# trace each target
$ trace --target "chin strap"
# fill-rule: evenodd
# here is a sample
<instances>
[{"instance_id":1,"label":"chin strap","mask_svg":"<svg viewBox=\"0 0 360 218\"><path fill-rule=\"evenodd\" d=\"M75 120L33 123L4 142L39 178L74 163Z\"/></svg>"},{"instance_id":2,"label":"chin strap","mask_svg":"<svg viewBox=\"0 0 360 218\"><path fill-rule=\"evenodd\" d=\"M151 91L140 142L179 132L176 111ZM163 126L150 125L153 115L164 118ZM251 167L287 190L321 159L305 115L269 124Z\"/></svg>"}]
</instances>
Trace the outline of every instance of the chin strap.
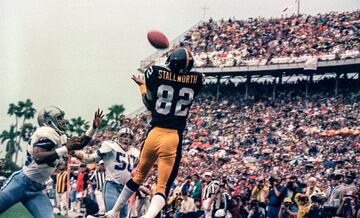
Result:
<instances>
[{"instance_id":1,"label":"chin strap","mask_svg":"<svg viewBox=\"0 0 360 218\"><path fill-rule=\"evenodd\" d=\"M120 147L127 151L129 149L129 145L126 145L119 143Z\"/></svg>"},{"instance_id":2,"label":"chin strap","mask_svg":"<svg viewBox=\"0 0 360 218\"><path fill-rule=\"evenodd\" d=\"M123 149L127 151L129 147L128 145L123 145L125 144L120 143L118 139L117 138L115 142Z\"/></svg>"},{"instance_id":3,"label":"chin strap","mask_svg":"<svg viewBox=\"0 0 360 218\"><path fill-rule=\"evenodd\" d=\"M49 127L53 129L60 135L66 134L65 133L65 131L61 130L55 125L53 125L55 124L51 121L50 120L51 124L44 123L46 124L43 125Z\"/></svg>"}]
</instances>

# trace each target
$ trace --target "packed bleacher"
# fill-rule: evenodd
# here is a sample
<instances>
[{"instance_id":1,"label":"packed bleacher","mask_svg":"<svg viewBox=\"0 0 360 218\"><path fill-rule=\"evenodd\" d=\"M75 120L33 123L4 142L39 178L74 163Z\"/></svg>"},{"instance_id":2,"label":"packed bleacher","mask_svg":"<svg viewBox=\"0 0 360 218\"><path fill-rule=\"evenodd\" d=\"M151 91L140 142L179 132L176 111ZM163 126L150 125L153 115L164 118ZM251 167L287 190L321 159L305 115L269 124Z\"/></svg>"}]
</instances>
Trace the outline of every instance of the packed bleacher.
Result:
<instances>
[{"instance_id":1,"label":"packed bleacher","mask_svg":"<svg viewBox=\"0 0 360 218\"><path fill-rule=\"evenodd\" d=\"M214 217L226 217L221 215L236 217L354 217L360 213L359 191L360 159L360 93L358 89L359 80L340 80L340 93L336 98L331 86L325 85L334 83L334 79L324 79L313 85L309 94L305 97L304 86L305 82L299 81L293 84L285 84L279 87L274 100L271 91L272 85L267 83L253 83L249 92L250 97L246 99L243 94L244 84L229 82L220 85L220 98L216 99L216 84L207 85L192 107L188 121L187 129L184 133L183 155L178 177L173 185L167 207L164 211L164 217L201 217L204 210L211 210ZM120 116L118 125L107 129L97 136L94 145L88 152L94 152L103 140L112 138L118 128L126 126L135 130L136 147L140 145L145 136L150 116L146 112L133 117ZM131 217L139 217L145 211L151 197L152 186L156 180L156 167L145 186L149 191L137 195L130 207ZM189 200L193 198L194 207L186 207L181 203ZM209 207L205 203L210 196L215 196Z\"/></svg>"},{"instance_id":2,"label":"packed bleacher","mask_svg":"<svg viewBox=\"0 0 360 218\"><path fill-rule=\"evenodd\" d=\"M350 12L332 12L325 14L296 16L277 18L251 18L246 20L230 19L217 21L210 19L187 33L179 45L187 47L194 55L196 67L222 67L247 66L273 64L303 63L311 58L315 58L320 61L337 60L359 57L360 41L360 10ZM166 59L166 54L157 60L157 63L164 63Z\"/></svg>"}]
</instances>

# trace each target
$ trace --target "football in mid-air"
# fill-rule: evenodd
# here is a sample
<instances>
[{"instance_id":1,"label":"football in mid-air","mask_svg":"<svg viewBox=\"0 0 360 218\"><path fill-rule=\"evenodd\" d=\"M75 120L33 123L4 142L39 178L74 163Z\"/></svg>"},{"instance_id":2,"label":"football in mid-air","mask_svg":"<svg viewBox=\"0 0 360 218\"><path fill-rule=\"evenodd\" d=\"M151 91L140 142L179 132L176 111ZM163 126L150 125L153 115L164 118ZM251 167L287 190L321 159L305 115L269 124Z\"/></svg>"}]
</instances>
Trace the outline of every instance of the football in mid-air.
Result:
<instances>
[{"instance_id":1,"label":"football in mid-air","mask_svg":"<svg viewBox=\"0 0 360 218\"><path fill-rule=\"evenodd\" d=\"M155 31L149 31L147 34L148 41L149 41L152 46L158 49L165 49L169 47L169 41L167 37L161 32L159 31Z\"/></svg>"}]
</instances>

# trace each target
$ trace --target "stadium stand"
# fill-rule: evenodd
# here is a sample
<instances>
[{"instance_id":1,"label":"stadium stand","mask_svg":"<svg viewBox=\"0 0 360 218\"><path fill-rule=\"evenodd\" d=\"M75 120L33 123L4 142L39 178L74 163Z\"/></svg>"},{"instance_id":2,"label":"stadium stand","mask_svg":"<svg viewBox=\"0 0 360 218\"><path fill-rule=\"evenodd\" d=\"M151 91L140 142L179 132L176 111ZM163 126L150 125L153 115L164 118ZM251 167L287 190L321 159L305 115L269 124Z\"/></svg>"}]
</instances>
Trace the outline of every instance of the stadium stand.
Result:
<instances>
[{"instance_id":1,"label":"stadium stand","mask_svg":"<svg viewBox=\"0 0 360 218\"><path fill-rule=\"evenodd\" d=\"M251 18L247 20L240 20L232 19L216 21L210 19L191 29L176 46L184 46L194 53L196 67L221 67L250 66L274 64L304 63L310 59L315 58L319 61L323 61L340 60L359 57L360 39L360 32L359 34L360 23L359 19L360 11L358 10L353 12L344 12L340 13L334 12L312 16L308 15L285 17L287 18ZM159 64L164 63L166 59L166 53L155 61Z\"/></svg>"}]
</instances>

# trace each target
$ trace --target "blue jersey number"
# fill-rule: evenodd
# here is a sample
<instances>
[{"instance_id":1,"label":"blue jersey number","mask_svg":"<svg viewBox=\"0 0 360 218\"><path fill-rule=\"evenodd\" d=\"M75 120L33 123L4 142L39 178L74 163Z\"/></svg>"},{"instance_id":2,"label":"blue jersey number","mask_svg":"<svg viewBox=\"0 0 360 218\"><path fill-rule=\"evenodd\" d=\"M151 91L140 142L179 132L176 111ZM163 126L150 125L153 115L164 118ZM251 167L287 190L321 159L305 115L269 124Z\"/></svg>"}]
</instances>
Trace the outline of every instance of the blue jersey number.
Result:
<instances>
[{"instance_id":1,"label":"blue jersey number","mask_svg":"<svg viewBox=\"0 0 360 218\"><path fill-rule=\"evenodd\" d=\"M30 151L26 150L26 159L24 165L26 166L30 165L30 164L32 161L32 155L28 152ZM28 142L28 145L31 145L31 137Z\"/></svg>"},{"instance_id":2,"label":"blue jersey number","mask_svg":"<svg viewBox=\"0 0 360 218\"><path fill-rule=\"evenodd\" d=\"M26 155L25 166L29 166L32 161L32 155L28 152L30 151L26 151Z\"/></svg>"},{"instance_id":3,"label":"blue jersey number","mask_svg":"<svg viewBox=\"0 0 360 218\"><path fill-rule=\"evenodd\" d=\"M127 157L128 161L128 163L124 161L125 156L126 155L120 152L117 152L116 155L116 160L115 169L118 170L123 170L127 169L130 173L134 169L135 163L137 159L137 158L131 155L130 155Z\"/></svg>"}]
</instances>

